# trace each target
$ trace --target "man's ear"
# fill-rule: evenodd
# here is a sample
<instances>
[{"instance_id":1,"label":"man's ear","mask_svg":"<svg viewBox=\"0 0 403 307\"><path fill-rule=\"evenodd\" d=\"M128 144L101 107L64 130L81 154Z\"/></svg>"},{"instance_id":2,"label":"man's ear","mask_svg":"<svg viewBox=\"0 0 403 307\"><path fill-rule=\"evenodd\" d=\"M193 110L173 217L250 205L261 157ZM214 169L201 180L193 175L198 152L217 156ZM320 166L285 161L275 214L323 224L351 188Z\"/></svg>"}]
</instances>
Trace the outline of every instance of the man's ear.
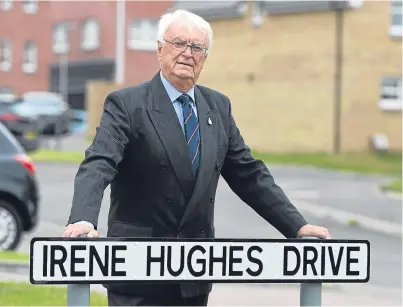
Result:
<instances>
[{"instance_id":1,"label":"man's ear","mask_svg":"<svg viewBox=\"0 0 403 307\"><path fill-rule=\"evenodd\" d=\"M161 59L162 44L158 41L157 42L157 58L159 62Z\"/></svg>"},{"instance_id":2,"label":"man's ear","mask_svg":"<svg viewBox=\"0 0 403 307\"><path fill-rule=\"evenodd\" d=\"M160 41L157 41L157 47L158 53L160 53L163 45Z\"/></svg>"}]
</instances>

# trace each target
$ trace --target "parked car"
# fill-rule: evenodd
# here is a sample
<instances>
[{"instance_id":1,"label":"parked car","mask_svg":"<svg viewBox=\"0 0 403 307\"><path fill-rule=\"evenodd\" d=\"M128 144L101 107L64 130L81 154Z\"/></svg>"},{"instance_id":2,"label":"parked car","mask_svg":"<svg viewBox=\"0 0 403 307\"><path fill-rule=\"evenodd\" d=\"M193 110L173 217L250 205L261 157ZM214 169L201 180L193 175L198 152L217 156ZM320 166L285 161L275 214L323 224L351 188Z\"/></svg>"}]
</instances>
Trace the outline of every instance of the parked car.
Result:
<instances>
[{"instance_id":1,"label":"parked car","mask_svg":"<svg viewBox=\"0 0 403 307\"><path fill-rule=\"evenodd\" d=\"M26 151L36 151L40 146L40 127L38 117L34 113L32 106L22 104L20 99L5 100L0 97L0 120L16 138Z\"/></svg>"},{"instance_id":2,"label":"parked car","mask_svg":"<svg viewBox=\"0 0 403 307\"><path fill-rule=\"evenodd\" d=\"M14 96L14 91L7 87L0 87L0 94L13 94Z\"/></svg>"},{"instance_id":3,"label":"parked car","mask_svg":"<svg viewBox=\"0 0 403 307\"><path fill-rule=\"evenodd\" d=\"M18 141L8 129L0 122L0 221L0 250L15 250L18 246L24 234L35 229L38 223L39 203L39 189L36 176L36 170L34 164Z\"/></svg>"},{"instance_id":4,"label":"parked car","mask_svg":"<svg viewBox=\"0 0 403 307\"><path fill-rule=\"evenodd\" d=\"M27 92L22 97L22 103L31 107L32 115L37 117L40 124L40 130L43 135L63 135L69 133L70 131L72 120L72 111L68 105L59 94L48 92Z\"/></svg>"}]
</instances>

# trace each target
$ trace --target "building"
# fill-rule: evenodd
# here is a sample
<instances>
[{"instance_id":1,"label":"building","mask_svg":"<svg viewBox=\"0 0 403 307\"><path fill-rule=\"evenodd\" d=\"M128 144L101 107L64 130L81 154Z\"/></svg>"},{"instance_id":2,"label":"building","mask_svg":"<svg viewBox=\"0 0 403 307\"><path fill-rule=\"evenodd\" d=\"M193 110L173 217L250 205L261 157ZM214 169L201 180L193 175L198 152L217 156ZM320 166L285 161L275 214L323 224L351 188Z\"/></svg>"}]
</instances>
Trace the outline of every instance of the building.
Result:
<instances>
[{"instance_id":1,"label":"building","mask_svg":"<svg viewBox=\"0 0 403 307\"><path fill-rule=\"evenodd\" d=\"M200 83L214 88L228 95L232 102L234 116L249 145L256 150L271 152L353 152L370 150L374 146L373 139L377 146L387 145L390 150L401 151L402 147L402 1L355 1L261 1L245 7L243 2L232 3L232 16L220 16L211 11L206 2L202 5L194 1L180 1L175 5L188 8L210 20L214 31L214 44L200 79Z\"/></svg>"},{"instance_id":2,"label":"building","mask_svg":"<svg viewBox=\"0 0 403 307\"><path fill-rule=\"evenodd\" d=\"M177 8L185 8L198 14L210 21L214 31L214 44L199 82L217 89L229 96L232 102L234 115L242 133L251 147L258 150L276 152L295 151L324 152L369 150L373 145L374 138L379 143L386 141L392 150L402 150L402 100L401 96L402 58L402 1L377 1L232 1L130 1L125 4L123 85L136 84L152 77L158 68L156 58L156 41L157 19L161 13ZM106 1L93 2L23 1L0 0L0 16L2 23L0 30L0 87L8 87L19 93L28 90L46 90L57 91L61 88L68 88L69 100L74 108L81 109L92 103L90 97L85 97L88 80L97 80L113 84L116 66L116 2ZM60 55L68 49L68 80L67 84L59 68L66 58ZM102 111L104 92L98 88L93 110Z\"/></svg>"},{"instance_id":3,"label":"building","mask_svg":"<svg viewBox=\"0 0 403 307\"><path fill-rule=\"evenodd\" d=\"M74 109L84 109L87 80L98 80L113 81L115 77L116 61L116 36L117 3L113 1L54 1L22 1L0 0L0 88L6 88L17 94L35 90L60 92L68 97L68 101ZM135 84L148 78L158 69L158 63L154 52L156 47L155 39L149 39L156 36L156 23L159 16L172 5L169 1L154 2L140 1L125 2L125 19L123 43L125 67L123 80L125 84Z\"/></svg>"}]
</instances>

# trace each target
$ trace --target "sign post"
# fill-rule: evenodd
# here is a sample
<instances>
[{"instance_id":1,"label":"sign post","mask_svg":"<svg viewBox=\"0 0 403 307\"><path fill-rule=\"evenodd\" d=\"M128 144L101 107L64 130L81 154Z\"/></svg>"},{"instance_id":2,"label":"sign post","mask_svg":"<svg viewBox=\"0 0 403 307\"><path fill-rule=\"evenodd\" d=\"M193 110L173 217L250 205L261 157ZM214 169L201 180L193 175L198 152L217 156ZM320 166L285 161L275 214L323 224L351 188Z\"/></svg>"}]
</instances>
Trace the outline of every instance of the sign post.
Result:
<instances>
[{"instance_id":1,"label":"sign post","mask_svg":"<svg viewBox=\"0 0 403 307\"><path fill-rule=\"evenodd\" d=\"M338 283L367 283L370 276L370 243L366 240L353 240L285 239L182 239L160 238L32 238L31 243L30 278L31 284L70 284L68 306L89 305L90 284L133 283L200 281L215 283L301 283L301 291L300 300L301 306L321 304L321 282Z\"/></svg>"},{"instance_id":2,"label":"sign post","mask_svg":"<svg viewBox=\"0 0 403 307\"><path fill-rule=\"evenodd\" d=\"M300 286L300 306L321 306L322 300L322 283L309 283L303 282ZM310 237L305 237L301 239L314 239L318 240L318 238Z\"/></svg>"},{"instance_id":3,"label":"sign post","mask_svg":"<svg viewBox=\"0 0 403 307\"><path fill-rule=\"evenodd\" d=\"M90 284L69 284L67 290L67 306L90 306Z\"/></svg>"}]
</instances>

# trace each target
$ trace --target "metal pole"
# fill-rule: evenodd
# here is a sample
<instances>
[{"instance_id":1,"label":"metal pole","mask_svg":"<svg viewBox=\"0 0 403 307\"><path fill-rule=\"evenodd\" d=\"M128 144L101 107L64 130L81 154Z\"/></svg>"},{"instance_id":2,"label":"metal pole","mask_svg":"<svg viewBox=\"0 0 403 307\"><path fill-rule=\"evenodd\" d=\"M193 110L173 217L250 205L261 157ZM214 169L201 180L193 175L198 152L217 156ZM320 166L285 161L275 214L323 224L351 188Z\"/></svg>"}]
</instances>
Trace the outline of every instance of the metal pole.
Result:
<instances>
[{"instance_id":1,"label":"metal pole","mask_svg":"<svg viewBox=\"0 0 403 307\"><path fill-rule=\"evenodd\" d=\"M341 6L344 4L338 1L332 5L336 6L335 7L335 72L334 105L334 153L339 154L341 150L341 114L342 92L342 81L343 73L342 69L343 63L343 24L344 10Z\"/></svg>"},{"instance_id":2,"label":"metal pole","mask_svg":"<svg viewBox=\"0 0 403 307\"><path fill-rule=\"evenodd\" d=\"M322 294L322 284L320 283L301 283L300 294L300 306L321 306Z\"/></svg>"},{"instance_id":3,"label":"metal pole","mask_svg":"<svg viewBox=\"0 0 403 307\"><path fill-rule=\"evenodd\" d=\"M115 81L117 84L121 84L124 82L125 68L125 29L126 21L125 4L125 0L117 0L116 3L116 46L115 77Z\"/></svg>"},{"instance_id":4,"label":"metal pole","mask_svg":"<svg viewBox=\"0 0 403 307\"><path fill-rule=\"evenodd\" d=\"M67 287L67 306L90 306L90 284L68 284ZM81 235L78 237L86 237L86 235Z\"/></svg>"},{"instance_id":5,"label":"metal pole","mask_svg":"<svg viewBox=\"0 0 403 307\"><path fill-rule=\"evenodd\" d=\"M306 283L301 283L300 292L300 306L321 306L322 296L322 283L314 282L304 282ZM303 237L302 239L319 239L315 237Z\"/></svg>"},{"instance_id":6,"label":"metal pole","mask_svg":"<svg viewBox=\"0 0 403 307\"><path fill-rule=\"evenodd\" d=\"M60 56L60 66L59 75L60 73L59 80L59 92L62 98L67 101L68 91L68 56L67 51L66 53L62 53Z\"/></svg>"},{"instance_id":7,"label":"metal pole","mask_svg":"<svg viewBox=\"0 0 403 307\"><path fill-rule=\"evenodd\" d=\"M67 285L67 306L90 306L90 284L69 284L71 285Z\"/></svg>"},{"instance_id":8,"label":"metal pole","mask_svg":"<svg viewBox=\"0 0 403 307\"><path fill-rule=\"evenodd\" d=\"M68 82L69 84L68 77L68 52L67 52L60 54L59 73L59 93L64 101L68 102ZM60 128L61 124L62 123L58 122L55 125L55 139L54 148L61 150L61 142L59 133L61 133L61 129Z\"/></svg>"}]
</instances>

